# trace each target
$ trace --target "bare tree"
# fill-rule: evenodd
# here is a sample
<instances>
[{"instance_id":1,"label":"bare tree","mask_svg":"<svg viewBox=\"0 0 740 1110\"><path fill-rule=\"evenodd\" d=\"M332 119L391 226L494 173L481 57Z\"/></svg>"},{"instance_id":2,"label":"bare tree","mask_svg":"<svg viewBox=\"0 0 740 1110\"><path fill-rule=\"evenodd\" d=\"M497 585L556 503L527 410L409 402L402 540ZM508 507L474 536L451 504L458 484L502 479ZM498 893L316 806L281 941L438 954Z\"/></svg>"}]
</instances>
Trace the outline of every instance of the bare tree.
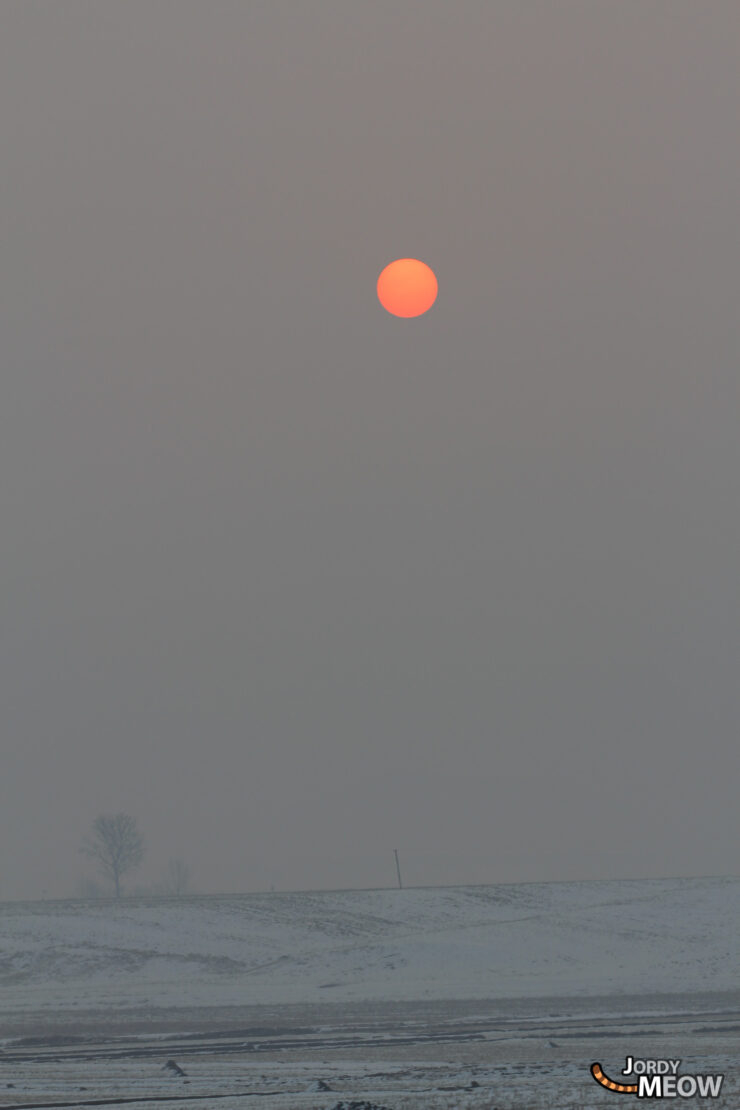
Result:
<instances>
[{"instance_id":1,"label":"bare tree","mask_svg":"<svg viewBox=\"0 0 740 1110\"><path fill-rule=\"evenodd\" d=\"M165 893L179 896L187 892L189 881L189 869L182 859L178 858L171 858L168 863L163 884L163 888Z\"/></svg>"},{"instance_id":2,"label":"bare tree","mask_svg":"<svg viewBox=\"0 0 740 1110\"><path fill-rule=\"evenodd\" d=\"M135 819L126 814L121 813L111 816L98 816L93 823L91 831L85 836L80 850L86 855L96 861L101 871L114 882L116 897L120 897L120 880L123 875L139 865L143 857L143 841L137 827Z\"/></svg>"}]
</instances>

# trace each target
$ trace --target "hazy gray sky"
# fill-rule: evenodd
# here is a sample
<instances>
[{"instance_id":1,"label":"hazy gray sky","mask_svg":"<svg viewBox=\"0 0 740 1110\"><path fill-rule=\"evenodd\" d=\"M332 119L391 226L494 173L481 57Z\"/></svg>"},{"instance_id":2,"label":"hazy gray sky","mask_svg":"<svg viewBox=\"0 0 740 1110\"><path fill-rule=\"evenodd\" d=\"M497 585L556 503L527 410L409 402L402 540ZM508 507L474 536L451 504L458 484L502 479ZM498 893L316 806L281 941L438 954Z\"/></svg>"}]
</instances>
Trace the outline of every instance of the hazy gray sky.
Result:
<instances>
[{"instance_id":1,"label":"hazy gray sky","mask_svg":"<svg viewBox=\"0 0 740 1110\"><path fill-rule=\"evenodd\" d=\"M4 0L0 6L0 896L71 894L90 867L77 850L96 814L124 810L137 817L150 849L136 882L156 880L170 855L185 858L201 891L393 884L396 846L409 883L737 873L740 694L740 214L740 4L721 0L455 0L261 0ZM391 259L419 256L438 273L439 300L426 317L399 321L378 306L374 281Z\"/></svg>"}]
</instances>

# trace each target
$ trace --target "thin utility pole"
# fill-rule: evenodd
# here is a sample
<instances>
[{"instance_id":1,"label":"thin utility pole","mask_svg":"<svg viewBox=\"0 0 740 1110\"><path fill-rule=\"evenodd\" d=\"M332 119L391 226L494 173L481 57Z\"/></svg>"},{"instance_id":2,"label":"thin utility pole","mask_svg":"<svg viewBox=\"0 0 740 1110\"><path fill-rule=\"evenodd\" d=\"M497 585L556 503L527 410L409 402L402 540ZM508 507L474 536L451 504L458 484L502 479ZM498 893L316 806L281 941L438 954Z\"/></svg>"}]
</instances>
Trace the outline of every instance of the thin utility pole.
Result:
<instances>
[{"instance_id":1,"label":"thin utility pole","mask_svg":"<svg viewBox=\"0 0 740 1110\"><path fill-rule=\"evenodd\" d=\"M399 889L403 888L399 861L398 850L394 849L395 858Z\"/></svg>"}]
</instances>

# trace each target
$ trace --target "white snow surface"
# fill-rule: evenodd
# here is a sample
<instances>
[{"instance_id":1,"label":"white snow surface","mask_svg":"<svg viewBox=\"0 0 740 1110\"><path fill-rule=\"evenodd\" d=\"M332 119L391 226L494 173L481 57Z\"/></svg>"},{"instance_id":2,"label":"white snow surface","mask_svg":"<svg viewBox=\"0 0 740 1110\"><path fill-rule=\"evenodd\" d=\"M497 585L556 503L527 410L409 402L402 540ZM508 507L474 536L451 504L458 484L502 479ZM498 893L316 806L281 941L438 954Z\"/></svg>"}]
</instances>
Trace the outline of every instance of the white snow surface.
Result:
<instances>
[{"instance_id":1,"label":"white snow surface","mask_svg":"<svg viewBox=\"0 0 740 1110\"><path fill-rule=\"evenodd\" d=\"M470 887L0 904L0 1110L51 1104L85 1109L101 1102L151 1107L172 1099L230 1110L258 1101L261 1110L334 1110L355 1100L402 1110L609 1110L616 1096L594 1083L589 1068L596 1059L617 1079L626 1056L681 1059L681 1072L725 1075L717 1110L740 1107L740 1075L737 1064L740 878L703 878L506 885ZM166 1067L175 1058L183 1074Z\"/></svg>"},{"instance_id":2,"label":"white snow surface","mask_svg":"<svg viewBox=\"0 0 740 1110\"><path fill-rule=\"evenodd\" d=\"M0 1018L47 1010L73 1015L76 1010L191 1007L300 1003L596 996L725 991L740 985L740 878L593 881L414 889L292 893L0 904Z\"/></svg>"}]
</instances>

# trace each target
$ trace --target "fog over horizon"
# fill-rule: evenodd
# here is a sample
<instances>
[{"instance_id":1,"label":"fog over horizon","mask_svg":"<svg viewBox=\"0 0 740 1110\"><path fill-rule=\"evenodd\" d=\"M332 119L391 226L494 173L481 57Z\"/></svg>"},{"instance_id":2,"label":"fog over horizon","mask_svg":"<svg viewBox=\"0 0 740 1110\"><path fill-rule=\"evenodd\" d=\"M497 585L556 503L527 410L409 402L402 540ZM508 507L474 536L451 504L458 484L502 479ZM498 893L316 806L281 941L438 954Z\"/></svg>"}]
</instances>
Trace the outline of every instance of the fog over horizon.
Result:
<instances>
[{"instance_id":1,"label":"fog over horizon","mask_svg":"<svg viewBox=\"0 0 740 1110\"><path fill-rule=\"evenodd\" d=\"M236 2L229 0L4 0L0 15L0 899L73 896L95 872L78 848L96 815L123 811L137 818L148 852L125 888L157 882L171 856L183 858L200 893L395 885L394 847L409 885L738 874L740 745L740 145L738 141L740 5L734 2L543 0ZM387 262L408 255L427 261L439 278L439 299L426 316L400 321L379 307L374 282Z\"/></svg>"}]
</instances>

